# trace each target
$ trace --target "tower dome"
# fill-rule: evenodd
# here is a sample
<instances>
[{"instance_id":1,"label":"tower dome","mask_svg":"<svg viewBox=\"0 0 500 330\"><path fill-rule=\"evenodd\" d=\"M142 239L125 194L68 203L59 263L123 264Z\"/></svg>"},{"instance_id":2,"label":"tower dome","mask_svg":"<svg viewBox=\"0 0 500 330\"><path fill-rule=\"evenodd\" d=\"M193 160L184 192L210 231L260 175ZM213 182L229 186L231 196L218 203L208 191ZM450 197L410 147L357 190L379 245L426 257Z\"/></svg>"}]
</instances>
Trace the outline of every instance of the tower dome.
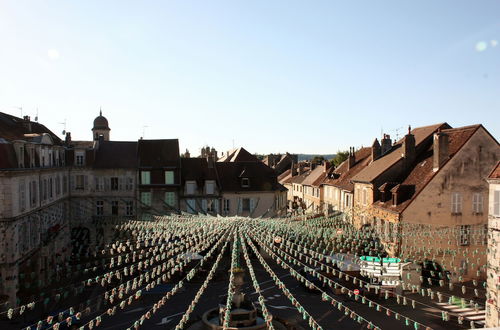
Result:
<instances>
[{"instance_id":1,"label":"tower dome","mask_svg":"<svg viewBox=\"0 0 500 330\"><path fill-rule=\"evenodd\" d=\"M109 141L109 133L110 129L108 124L108 120L103 116L102 115L102 110L100 110L99 116L94 119L92 131L93 133L93 140L96 141L98 140L100 135L102 135L103 136L105 141Z\"/></svg>"},{"instance_id":2,"label":"tower dome","mask_svg":"<svg viewBox=\"0 0 500 330\"><path fill-rule=\"evenodd\" d=\"M93 126L94 129L109 129L108 122L108 120L103 116L102 115L102 109L100 112L100 115L94 119Z\"/></svg>"}]
</instances>

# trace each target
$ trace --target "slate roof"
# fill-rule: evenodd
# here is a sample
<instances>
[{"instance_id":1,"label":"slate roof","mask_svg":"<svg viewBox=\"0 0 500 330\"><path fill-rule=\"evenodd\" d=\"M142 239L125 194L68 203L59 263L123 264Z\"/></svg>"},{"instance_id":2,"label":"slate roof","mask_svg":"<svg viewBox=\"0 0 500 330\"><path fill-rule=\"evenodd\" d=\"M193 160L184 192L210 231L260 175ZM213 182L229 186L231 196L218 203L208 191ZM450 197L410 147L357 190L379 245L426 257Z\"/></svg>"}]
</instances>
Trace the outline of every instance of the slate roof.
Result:
<instances>
[{"instance_id":1,"label":"slate roof","mask_svg":"<svg viewBox=\"0 0 500 330\"><path fill-rule=\"evenodd\" d=\"M138 166L141 167L159 168L168 167L177 167L180 165L179 144L178 139L149 140L138 140Z\"/></svg>"},{"instance_id":2,"label":"slate roof","mask_svg":"<svg viewBox=\"0 0 500 330\"><path fill-rule=\"evenodd\" d=\"M240 147L240 148L232 150L228 152L222 157L217 161L219 162L261 162L258 158L251 154L246 150L242 147Z\"/></svg>"},{"instance_id":3,"label":"slate roof","mask_svg":"<svg viewBox=\"0 0 500 330\"><path fill-rule=\"evenodd\" d=\"M398 150L402 146L403 138L402 138L384 155L372 163L357 174L351 178L352 181L361 182L371 182L395 164L402 159L401 154ZM415 142L417 153L420 145L435 133L439 128L444 129L451 128L446 122L437 124L415 128L411 132L415 138Z\"/></svg>"},{"instance_id":4,"label":"slate roof","mask_svg":"<svg viewBox=\"0 0 500 330\"><path fill-rule=\"evenodd\" d=\"M4 113L0 112L0 137L8 141L18 140L22 140L29 141L37 136L45 133L51 136L55 144L62 144L61 139L55 134L43 125L37 122L30 121L31 131L26 127L24 119L20 118Z\"/></svg>"},{"instance_id":5,"label":"slate roof","mask_svg":"<svg viewBox=\"0 0 500 330\"><path fill-rule=\"evenodd\" d=\"M277 180L277 176L275 171L259 161L259 162L215 162L221 188L224 191L240 192L249 191L273 191L285 189ZM248 178L250 182L250 187L241 187L241 178Z\"/></svg>"},{"instance_id":6,"label":"slate roof","mask_svg":"<svg viewBox=\"0 0 500 330\"><path fill-rule=\"evenodd\" d=\"M367 167L370 163L372 159L371 154L371 147L365 147L355 151L355 162L351 169L348 169L348 159L343 162L336 168L328 172L328 176L325 176L321 184L331 185L347 191L354 191L354 186L352 182L351 183L351 178Z\"/></svg>"},{"instance_id":7,"label":"slate roof","mask_svg":"<svg viewBox=\"0 0 500 330\"><path fill-rule=\"evenodd\" d=\"M405 200L394 207L392 201L382 202L376 202L372 205L397 212L402 212L418 195L439 171L435 172L433 170L433 145L431 144L427 149L420 153L417 157L415 165L408 175L400 181L399 185L405 195ZM448 162L454 156L482 125L473 125L458 128L448 129L443 129L442 132L448 134L449 148L448 146L449 157ZM375 189L379 189L379 187L374 187Z\"/></svg>"},{"instance_id":8,"label":"slate roof","mask_svg":"<svg viewBox=\"0 0 500 330\"><path fill-rule=\"evenodd\" d=\"M181 173L182 185L184 185L186 180L193 180L197 181L198 186L202 186L205 180L213 180L218 181L215 166L211 168L208 167L208 162L206 158L181 158Z\"/></svg>"},{"instance_id":9,"label":"slate roof","mask_svg":"<svg viewBox=\"0 0 500 330\"><path fill-rule=\"evenodd\" d=\"M132 169L137 167L137 152L138 142L113 141L104 141L99 143L98 148L95 153L94 168L128 168Z\"/></svg>"}]
</instances>

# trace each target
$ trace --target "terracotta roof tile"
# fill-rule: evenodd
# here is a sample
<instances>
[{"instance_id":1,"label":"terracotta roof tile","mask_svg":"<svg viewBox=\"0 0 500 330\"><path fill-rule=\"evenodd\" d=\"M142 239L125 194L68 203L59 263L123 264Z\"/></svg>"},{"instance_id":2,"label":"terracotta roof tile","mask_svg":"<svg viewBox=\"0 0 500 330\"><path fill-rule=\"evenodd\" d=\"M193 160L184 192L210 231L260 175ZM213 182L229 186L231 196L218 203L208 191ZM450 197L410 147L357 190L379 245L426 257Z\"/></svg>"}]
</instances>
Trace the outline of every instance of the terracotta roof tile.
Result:
<instances>
[{"instance_id":1,"label":"terracotta roof tile","mask_svg":"<svg viewBox=\"0 0 500 330\"><path fill-rule=\"evenodd\" d=\"M400 139L392 148L390 151L372 163L362 171L353 177L351 181L366 182L371 182L400 160L401 160L400 152L396 152L402 145L403 139ZM417 149L421 143L427 139L440 128L443 129L451 127L446 123L442 123L433 125L415 128L411 132L415 138L415 144Z\"/></svg>"},{"instance_id":2,"label":"terracotta roof tile","mask_svg":"<svg viewBox=\"0 0 500 330\"><path fill-rule=\"evenodd\" d=\"M353 191L354 187L353 183L351 182L351 178L367 167L371 161L371 147L364 147L355 152L355 164L349 171L348 166L348 162L347 160L342 163L335 169L330 171L328 177L325 177L322 183L323 184L335 186L348 191Z\"/></svg>"}]
</instances>

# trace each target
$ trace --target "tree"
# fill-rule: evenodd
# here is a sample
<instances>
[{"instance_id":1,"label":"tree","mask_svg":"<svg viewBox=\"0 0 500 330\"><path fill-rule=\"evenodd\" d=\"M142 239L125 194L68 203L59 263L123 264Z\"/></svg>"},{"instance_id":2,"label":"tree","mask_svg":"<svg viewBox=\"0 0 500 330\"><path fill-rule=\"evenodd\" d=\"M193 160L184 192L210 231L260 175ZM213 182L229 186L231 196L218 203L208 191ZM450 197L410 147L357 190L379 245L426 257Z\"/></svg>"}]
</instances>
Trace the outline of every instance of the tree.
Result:
<instances>
[{"instance_id":1,"label":"tree","mask_svg":"<svg viewBox=\"0 0 500 330\"><path fill-rule=\"evenodd\" d=\"M345 150L347 151L338 151L335 156L335 157L330 160L333 166L338 167L341 163L347 159L349 155L349 151Z\"/></svg>"},{"instance_id":2,"label":"tree","mask_svg":"<svg viewBox=\"0 0 500 330\"><path fill-rule=\"evenodd\" d=\"M325 158L322 156L317 156L319 155L315 156L314 157L311 161L312 163L317 164L321 164L324 160L325 162Z\"/></svg>"}]
</instances>

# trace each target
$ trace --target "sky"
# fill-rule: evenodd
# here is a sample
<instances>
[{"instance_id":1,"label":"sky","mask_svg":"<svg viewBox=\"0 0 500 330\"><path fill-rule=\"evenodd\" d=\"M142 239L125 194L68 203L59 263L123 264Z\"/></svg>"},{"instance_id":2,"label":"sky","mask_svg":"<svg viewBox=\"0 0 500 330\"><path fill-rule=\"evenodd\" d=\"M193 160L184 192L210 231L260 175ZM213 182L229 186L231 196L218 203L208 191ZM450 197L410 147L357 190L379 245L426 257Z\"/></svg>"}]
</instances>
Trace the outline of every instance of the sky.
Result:
<instances>
[{"instance_id":1,"label":"sky","mask_svg":"<svg viewBox=\"0 0 500 330\"><path fill-rule=\"evenodd\" d=\"M90 140L92 124L100 109L109 122L112 140L179 138L181 152L188 148L194 157L204 145L214 146L219 152L241 146L253 153L285 152L323 154L369 145L384 132L394 138L403 136L407 128L446 122L455 127L481 123L499 140L500 128L500 0L341 1L257 1L212 1L38 0L0 0L0 111L15 115L38 115L39 121L62 137L62 130L70 131L74 140Z\"/></svg>"}]
</instances>

